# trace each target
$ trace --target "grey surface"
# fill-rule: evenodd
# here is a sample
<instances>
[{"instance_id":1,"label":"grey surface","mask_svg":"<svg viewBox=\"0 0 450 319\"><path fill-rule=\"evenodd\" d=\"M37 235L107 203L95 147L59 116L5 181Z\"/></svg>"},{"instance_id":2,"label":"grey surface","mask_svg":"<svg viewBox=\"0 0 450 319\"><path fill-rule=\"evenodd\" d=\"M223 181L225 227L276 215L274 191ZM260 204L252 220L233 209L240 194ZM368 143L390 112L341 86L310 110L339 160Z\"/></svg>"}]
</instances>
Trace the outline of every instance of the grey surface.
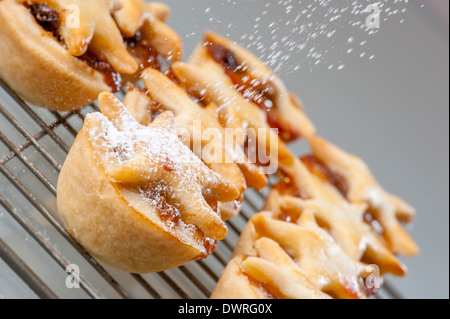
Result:
<instances>
[{"instance_id":1,"label":"grey surface","mask_svg":"<svg viewBox=\"0 0 450 319\"><path fill-rule=\"evenodd\" d=\"M307 42L307 48L318 46L326 56L318 66L312 64L305 51L294 53L279 70L280 75L290 89L299 95L305 104L307 113L318 127L318 133L347 150L357 154L366 160L381 183L387 189L401 196L414 205L418 213L411 233L421 247L421 254L417 257L405 260L410 272L406 278L393 281L407 298L449 298L449 292L449 179L449 157L448 56L449 52L448 31L448 1L433 0L427 1L415 1L400 5L396 8L408 8L405 13L389 16L389 21L383 21L378 33L370 35L348 24L352 14L347 12L337 23L335 37ZM279 40L286 36L298 43L304 43L307 35L293 32L294 26L281 27L272 35L269 21L274 21L281 25L310 4L315 5L318 1L281 1L249 0L243 1L165 0L172 8L172 15L169 22L184 38L186 55L190 53L200 39L204 29L209 29L222 33L260 53L273 44L273 35ZM259 36L262 46L258 49L251 40L241 38L243 34ZM324 18L319 7L309 20L319 25ZM336 7L346 7L352 1L330 1ZM332 64L344 64L345 68L340 71L327 69ZM294 147L299 154L306 149L301 143ZM293 7L290 15L285 14L286 2ZM349 47L355 47L353 55L345 53ZM350 37L356 38L352 46L347 43ZM367 41L363 49L359 45L361 41ZM366 52L366 58L359 57L362 52ZM296 25L302 25L305 20L301 19ZM386 3L395 7L392 0ZM264 7L268 3L272 3L269 8Z\"/></svg>"}]
</instances>

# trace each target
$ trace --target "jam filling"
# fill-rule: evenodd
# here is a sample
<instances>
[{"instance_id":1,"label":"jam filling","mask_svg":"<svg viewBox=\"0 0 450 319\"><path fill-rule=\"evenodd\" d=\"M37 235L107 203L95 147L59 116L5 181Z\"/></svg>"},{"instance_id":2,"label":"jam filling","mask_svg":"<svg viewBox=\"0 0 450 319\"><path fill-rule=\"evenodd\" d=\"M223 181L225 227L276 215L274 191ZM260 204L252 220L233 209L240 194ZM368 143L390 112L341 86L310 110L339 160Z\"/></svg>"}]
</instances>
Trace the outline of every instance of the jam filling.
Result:
<instances>
[{"instance_id":1,"label":"jam filling","mask_svg":"<svg viewBox=\"0 0 450 319\"><path fill-rule=\"evenodd\" d=\"M42 28L48 32L52 33L57 40L61 42L61 36L58 31L60 24L60 19L59 14L56 10L45 4L34 2L27 1L22 4L29 10L29 11L33 16L37 22Z\"/></svg>"},{"instance_id":2,"label":"jam filling","mask_svg":"<svg viewBox=\"0 0 450 319\"><path fill-rule=\"evenodd\" d=\"M295 223L295 220L290 215L283 212L278 214L277 215L277 219L284 222L289 223Z\"/></svg>"},{"instance_id":3,"label":"jam filling","mask_svg":"<svg viewBox=\"0 0 450 319\"><path fill-rule=\"evenodd\" d=\"M236 56L231 50L219 44L215 43L210 37L206 36L204 45L208 52L217 63L221 65L227 75L231 80L240 94L255 104L266 113L268 123L271 128L278 130L279 135L286 141L293 141L300 137L300 133L292 127L287 127L287 125L283 125L276 107L274 89L251 77L248 73L248 68L238 63Z\"/></svg>"},{"instance_id":4,"label":"jam filling","mask_svg":"<svg viewBox=\"0 0 450 319\"><path fill-rule=\"evenodd\" d=\"M306 200L311 199L309 195L298 187L292 179L284 174L283 172L279 171L278 173L277 171L277 176L280 181L281 182L277 184L273 186L272 186L274 190L278 191L280 195L285 196L290 196Z\"/></svg>"},{"instance_id":5,"label":"jam filling","mask_svg":"<svg viewBox=\"0 0 450 319\"><path fill-rule=\"evenodd\" d=\"M255 287L264 293L267 299L277 300L278 299L286 299L282 297L283 295L278 289L278 288L270 286L270 285L261 281L259 281L244 273L251 285Z\"/></svg>"},{"instance_id":6,"label":"jam filling","mask_svg":"<svg viewBox=\"0 0 450 319\"><path fill-rule=\"evenodd\" d=\"M100 60L95 54L88 50L85 54L77 58L85 62L86 62L89 67L98 71L103 74L105 83L110 87L114 93L120 91L122 84L122 78L120 73L115 72L111 64L105 61Z\"/></svg>"},{"instance_id":7,"label":"jam filling","mask_svg":"<svg viewBox=\"0 0 450 319\"><path fill-rule=\"evenodd\" d=\"M215 43L207 35L205 38L205 46L213 59L223 67L230 71L234 73L244 73L242 68L237 62L235 55L232 51L225 47L219 44Z\"/></svg>"},{"instance_id":8,"label":"jam filling","mask_svg":"<svg viewBox=\"0 0 450 319\"><path fill-rule=\"evenodd\" d=\"M320 178L324 182L328 183L333 185L346 199L349 191L349 186L345 178L329 169L329 168L316 157L313 155L308 155L301 158L301 160L312 174Z\"/></svg>"},{"instance_id":9,"label":"jam filling","mask_svg":"<svg viewBox=\"0 0 450 319\"><path fill-rule=\"evenodd\" d=\"M203 247L205 251L205 252L194 260L199 261L200 261L204 260L209 257L212 253L214 253L218 245L218 241L209 240L207 240L203 242Z\"/></svg>"},{"instance_id":10,"label":"jam filling","mask_svg":"<svg viewBox=\"0 0 450 319\"><path fill-rule=\"evenodd\" d=\"M296 212L292 212L288 211L282 209L277 215L276 213L276 218L279 220L287 223L296 224L299 217L300 217L300 213Z\"/></svg>"},{"instance_id":11,"label":"jam filling","mask_svg":"<svg viewBox=\"0 0 450 319\"><path fill-rule=\"evenodd\" d=\"M142 32L138 31L135 36L130 38L124 36L124 41L129 52L139 61L140 67L142 69L148 68L152 68L157 70L161 70L161 66L158 59L158 54L155 49L154 49L149 45L146 42L142 37Z\"/></svg>"},{"instance_id":12,"label":"jam filling","mask_svg":"<svg viewBox=\"0 0 450 319\"><path fill-rule=\"evenodd\" d=\"M179 225L181 221L181 214L176 207L168 203L165 197L164 196L160 196L159 200L157 200L158 203L157 207L160 214L160 217L164 224L173 225L175 227Z\"/></svg>"},{"instance_id":13,"label":"jam filling","mask_svg":"<svg viewBox=\"0 0 450 319\"><path fill-rule=\"evenodd\" d=\"M179 229L184 229L186 226L183 220L183 216L182 212L183 208L181 203L171 196L173 192L171 188L166 186L163 184L150 184L145 187L141 187L137 189L142 198L152 205L156 210L161 221L165 225L174 230ZM218 241L207 238L201 230L201 229L194 225L189 225L188 227L195 241L202 244L203 250L202 254L194 260L202 260L206 258L215 251L218 245ZM208 203L214 211L218 211L218 202L211 202L213 203ZM169 164L163 168L170 172L172 170Z\"/></svg>"}]
</instances>

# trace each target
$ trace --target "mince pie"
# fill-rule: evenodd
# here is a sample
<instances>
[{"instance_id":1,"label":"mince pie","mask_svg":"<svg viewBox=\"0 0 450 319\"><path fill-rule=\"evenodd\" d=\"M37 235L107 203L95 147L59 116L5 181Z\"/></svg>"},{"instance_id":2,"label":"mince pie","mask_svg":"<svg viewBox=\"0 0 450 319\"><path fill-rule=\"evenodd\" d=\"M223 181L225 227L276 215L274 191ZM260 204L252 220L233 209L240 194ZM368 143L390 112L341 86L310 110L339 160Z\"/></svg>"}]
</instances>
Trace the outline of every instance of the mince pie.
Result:
<instances>
[{"instance_id":1,"label":"mince pie","mask_svg":"<svg viewBox=\"0 0 450 319\"><path fill-rule=\"evenodd\" d=\"M313 135L315 131L314 126L304 113L302 104L293 94L289 92L278 76L250 52L227 39L211 32L207 32L202 43L198 47L192 56L189 65L184 64L177 67L176 74L181 83L202 97L214 102L219 105L230 104L226 108L230 117L229 121L248 122L255 121L259 128L267 125L277 130L283 141L288 142L295 140L301 137L307 137ZM236 104L245 110L237 110Z\"/></svg>"},{"instance_id":2,"label":"mince pie","mask_svg":"<svg viewBox=\"0 0 450 319\"><path fill-rule=\"evenodd\" d=\"M135 273L144 273L164 270L181 265L193 260L205 258L215 249L217 242L227 236L227 228L216 209L217 203L235 201L239 195L239 190L227 180L209 169L178 138L172 113L164 112L146 126L139 124L120 101L109 93L102 93L99 98L99 105L102 113L89 114L65 162L59 178L57 202L59 214L74 237L95 257L113 267Z\"/></svg>"},{"instance_id":3,"label":"mince pie","mask_svg":"<svg viewBox=\"0 0 450 319\"><path fill-rule=\"evenodd\" d=\"M133 78L139 75L139 70L148 67L159 68L158 56L175 61L181 58L181 41L177 34L163 23L168 14L168 8L161 4L147 3L143 0L3 0L0 3L0 78L29 103L54 110L67 111L78 109L95 100L102 91L119 91L122 86L122 77Z\"/></svg>"}]
</instances>

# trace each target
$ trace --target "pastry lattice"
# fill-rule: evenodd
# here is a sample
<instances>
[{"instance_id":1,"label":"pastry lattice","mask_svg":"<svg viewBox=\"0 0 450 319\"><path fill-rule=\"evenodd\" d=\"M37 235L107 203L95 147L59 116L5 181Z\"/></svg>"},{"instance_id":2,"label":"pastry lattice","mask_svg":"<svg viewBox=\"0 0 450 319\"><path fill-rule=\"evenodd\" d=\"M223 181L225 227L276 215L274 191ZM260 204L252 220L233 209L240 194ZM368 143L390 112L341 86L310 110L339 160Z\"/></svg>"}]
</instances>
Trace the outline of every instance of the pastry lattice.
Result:
<instances>
[{"instance_id":1,"label":"pastry lattice","mask_svg":"<svg viewBox=\"0 0 450 319\"><path fill-rule=\"evenodd\" d=\"M269 238L277 242L292 258L313 282L315 277L325 278L325 282L335 282L330 286L324 286L317 280L314 288L338 298L346 298L350 297L363 298L373 292L364 286L365 272L356 271L354 265L375 264L379 267L381 274L390 273L401 276L406 274L406 268L394 255L398 253L409 255L417 253L417 246L401 227L397 218L405 215L404 220L412 216L413 211L404 202L383 190L375 180L364 163L354 156L346 153L320 138L311 136L310 140L314 154L328 163L334 161L347 163L347 166L326 166L317 160L313 161L308 157L293 160L292 165L281 168L285 176L283 181L271 189L264 208L272 213L258 214L251 220L242 234L235 252L235 256L258 256L255 243L262 238ZM364 220L365 214L373 210L369 196L361 197L357 201L350 196L359 186L362 192L373 189L380 193L378 208L382 211L374 212L373 216L379 223L380 228L369 226ZM243 270L248 278L241 277L240 284L254 289L269 284L267 289L273 289L273 282L262 277L255 277ZM306 219L311 229L322 234L319 240L313 244L298 226L303 226ZM327 262L320 253L323 249L322 245L333 242L340 249ZM348 275L344 281L339 281L344 273L342 269L334 273L327 271L340 261L347 266ZM219 298L232 298L224 287L225 283L220 283L213 296ZM310 272L305 268L305 263L312 266L318 273ZM301 249L310 249L318 254L308 254ZM392 242L403 244L395 246ZM241 262L240 269L245 269ZM249 275L253 280L248 281ZM385 226L388 221L390 226Z\"/></svg>"},{"instance_id":2,"label":"pastry lattice","mask_svg":"<svg viewBox=\"0 0 450 319\"><path fill-rule=\"evenodd\" d=\"M294 222L304 214L308 214L312 215L319 225L324 229L328 231L346 254L354 260L361 261L365 261L378 265L382 273L390 273L401 276L406 274L406 269L403 265L386 246L384 240L378 236L376 232L367 224L363 222L364 207L359 207L343 202L340 204L333 204L322 200L312 199L302 199L287 195L283 196L278 189L271 190L271 192L266 203L266 209L274 213L277 219L287 222Z\"/></svg>"}]
</instances>

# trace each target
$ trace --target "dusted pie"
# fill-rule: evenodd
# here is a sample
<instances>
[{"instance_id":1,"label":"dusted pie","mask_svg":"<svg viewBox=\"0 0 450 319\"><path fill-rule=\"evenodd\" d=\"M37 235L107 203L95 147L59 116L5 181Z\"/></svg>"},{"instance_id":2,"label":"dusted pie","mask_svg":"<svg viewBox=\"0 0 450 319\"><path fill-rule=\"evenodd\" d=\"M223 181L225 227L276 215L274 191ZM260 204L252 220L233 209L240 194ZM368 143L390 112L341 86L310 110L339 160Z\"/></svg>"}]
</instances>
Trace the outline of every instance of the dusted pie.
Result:
<instances>
[{"instance_id":1,"label":"dusted pie","mask_svg":"<svg viewBox=\"0 0 450 319\"><path fill-rule=\"evenodd\" d=\"M207 167L179 140L174 127L173 115L169 112L163 113L147 126L140 125L131 115L123 104L108 92L99 96L99 104L103 114L95 113L87 116L83 128L78 135L61 172L58 183L57 205L59 213L71 233L93 256L111 266L128 272L141 273L160 271L179 266L193 260L205 258L215 249L217 242L227 236L227 228L215 208L218 202L234 201L239 195L239 191L229 182Z\"/></svg>"}]
</instances>

